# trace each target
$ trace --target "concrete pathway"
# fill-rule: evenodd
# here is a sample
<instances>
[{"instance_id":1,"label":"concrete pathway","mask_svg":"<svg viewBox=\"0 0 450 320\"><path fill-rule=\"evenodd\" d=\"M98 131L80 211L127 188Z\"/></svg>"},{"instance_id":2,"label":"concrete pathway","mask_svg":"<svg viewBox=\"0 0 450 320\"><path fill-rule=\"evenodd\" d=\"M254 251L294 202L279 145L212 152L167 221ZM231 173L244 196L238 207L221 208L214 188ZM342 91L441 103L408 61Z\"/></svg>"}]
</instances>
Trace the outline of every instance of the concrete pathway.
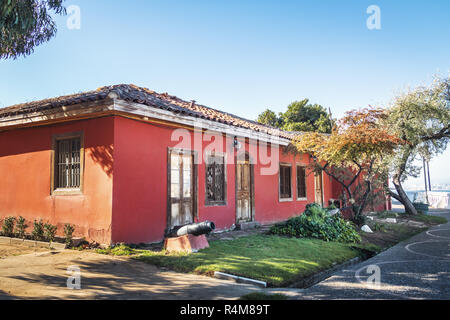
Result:
<instances>
[{"instance_id":1,"label":"concrete pathway","mask_svg":"<svg viewBox=\"0 0 450 320\"><path fill-rule=\"evenodd\" d=\"M236 299L248 293L261 290L257 287L204 276L189 274L183 274L162 270L145 263L124 258L103 255L84 251L64 250L62 251L29 253L24 255L7 257L0 260L0 299L162 299L166 300L183 299L205 300L212 299ZM67 272L68 266L75 266L81 269L81 290L67 288L67 278L72 275Z\"/></svg>"},{"instance_id":2,"label":"concrete pathway","mask_svg":"<svg viewBox=\"0 0 450 320\"><path fill-rule=\"evenodd\" d=\"M268 289L267 292L278 292L286 294L296 299L450 299L450 223L432 227L427 231L402 242L374 257L340 272L308 289ZM444 216L450 221L450 211L432 211L431 214ZM376 282L378 274L380 282Z\"/></svg>"},{"instance_id":3,"label":"concrete pathway","mask_svg":"<svg viewBox=\"0 0 450 320\"><path fill-rule=\"evenodd\" d=\"M124 258L97 254L84 251L64 250L62 251L29 253L18 256L9 256L0 260L0 299L189 299L235 299L250 292L261 291L258 287L202 276L166 271L145 263ZM280 292L297 299L450 299L450 223L433 228L393 247L377 256L337 273L326 280L308 289L266 289L267 292ZM81 290L69 290L66 285L69 275L67 271L68 266L78 266L81 272ZM432 214L443 215L450 221L450 211ZM378 270L380 283L376 282Z\"/></svg>"}]
</instances>

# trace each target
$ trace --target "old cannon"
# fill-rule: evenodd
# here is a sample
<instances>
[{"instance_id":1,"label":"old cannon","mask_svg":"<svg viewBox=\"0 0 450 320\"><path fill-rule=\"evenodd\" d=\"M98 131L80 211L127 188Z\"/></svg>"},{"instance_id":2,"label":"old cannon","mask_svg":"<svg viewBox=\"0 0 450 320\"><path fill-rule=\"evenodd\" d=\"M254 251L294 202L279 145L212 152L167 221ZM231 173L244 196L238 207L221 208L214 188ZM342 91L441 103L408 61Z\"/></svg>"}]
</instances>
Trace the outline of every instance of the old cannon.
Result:
<instances>
[{"instance_id":1,"label":"old cannon","mask_svg":"<svg viewBox=\"0 0 450 320\"><path fill-rule=\"evenodd\" d=\"M199 235L207 234L215 230L215 225L213 222L209 221L205 221L203 222L195 223L182 226L178 226L174 227L167 232L166 236L169 237L177 237L189 234L196 236L201 236Z\"/></svg>"},{"instance_id":2,"label":"old cannon","mask_svg":"<svg viewBox=\"0 0 450 320\"><path fill-rule=\"evenodd\" d=\"M203 222L190 224L182 226L178 226L174 227L166 232L166 237L164 241L164 248L168 251L173 251L196 252L201 249L209 247L209 245L206 236L204 235L209 233L215 229L215 223L208 221Z\"/></svg>"}]
</instances>

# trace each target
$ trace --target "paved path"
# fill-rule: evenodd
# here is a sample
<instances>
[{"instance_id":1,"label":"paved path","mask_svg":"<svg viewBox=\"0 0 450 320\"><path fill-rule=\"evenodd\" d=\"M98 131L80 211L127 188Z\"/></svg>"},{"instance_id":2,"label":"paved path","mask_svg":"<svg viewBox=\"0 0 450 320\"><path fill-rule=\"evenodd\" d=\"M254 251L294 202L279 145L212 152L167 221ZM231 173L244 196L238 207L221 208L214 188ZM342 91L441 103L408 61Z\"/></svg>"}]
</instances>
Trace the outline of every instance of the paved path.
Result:
<instances>
[{"instance_id":1,"label":"paved path","mask_svg":"<svg viewBox=\"0 0 450 320\"><path fill-rule=\"evenodd\" d=\"M261 290L260 288L244 284L236 284L232 282L199 275L183 274L162 270L148 264L123 258L104 255L84 251L64 250L64 251L32 253L0 259L0 299L145 299L162 299L166 300L183 299L205 300L210 299L236 299L248 293ZM66 285L69 275L66 268L73 265L78 266L81 271L81 290L69 290Z\"/></svg>"},{"instance_id":2,"label":"paved path","mask_svg":"<svg viewBox=\"0 0 450 320\"><path fill-rule=\"evenodd\" d=\"M234 299L248 293L262 290L256 287L203 276L176 273L162 270L145 263L122 258L80 251L65 250L58 252L33 253L19 256L10 256L0 260L0 299L28 298L47 299L78 299L82 298L99 299ZM450 222L433 228L393 247L375 257L336 274L324 281L308 289L268 289L269 292L282 292L298 299L450 299ZM81 290L71 290L66 287L67 267L73 265L79 266L81 270ZM380 286L366 282L372 273L368 273L368 266L380 267ZM440 213L450 221L450 211Z\"/></svg>"},{"instance_id":3,"label":"paved path","mask_svg":"<svg viewBox=\"0 0 450 320\"><path fill-rule=\"evenodd\" d=\"M285 293L297 299L450 299L450 222L445 224L433 227L427 231L402 242L374 257L340 272L310 288L301 290L296 289L290 290L277 289L267 290ZM380 272L380 283L378 287L372 280L378 267ZM450 210L432 214L444 216L450 221Z\"/></svg>"}]
</instances>

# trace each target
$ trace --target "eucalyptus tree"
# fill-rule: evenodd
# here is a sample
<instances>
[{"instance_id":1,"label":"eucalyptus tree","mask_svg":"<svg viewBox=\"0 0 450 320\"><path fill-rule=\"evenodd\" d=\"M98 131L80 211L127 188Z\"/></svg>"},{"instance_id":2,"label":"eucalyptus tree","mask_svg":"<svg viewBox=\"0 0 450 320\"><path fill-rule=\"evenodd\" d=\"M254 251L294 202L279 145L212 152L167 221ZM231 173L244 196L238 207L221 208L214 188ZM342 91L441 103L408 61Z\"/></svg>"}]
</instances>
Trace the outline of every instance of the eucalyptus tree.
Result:
<instances>
[{"instance_id":1,"label":"eucalyptus tree","mask_svg":"<svg viewBox=\"0 0 450 320\"><path fill-rule=\"evenodd\" d=\"M51 15L52 11L56 14L62 15L66 13L66 9L63 5L63 0L0 0L0 59L16 58L20 56L26 56L31 54L36 46L48 41L55 36L57 30L56 25Z\"/></svg>"},{"instance_id":2,"label":"eucalyptus tree","mask_svg":"<svg viewBox=\"0 0 450 320\"><path fill-rule=\"evenodd\" d=\"M390 166L390 176L395 192L386 186L385 190L392 196L403 204L407 213L412 214L418 213L404 190L402 183L410 176L417 177L421 169L413 163L419 156L429 160L445 150L450 138L450 77L436 78L430 87L419 87L397 97L389 109L389 114L386 120L387 127L406 143L397 146L396 151L387 161Z\"/></svg>"}]
</instances>

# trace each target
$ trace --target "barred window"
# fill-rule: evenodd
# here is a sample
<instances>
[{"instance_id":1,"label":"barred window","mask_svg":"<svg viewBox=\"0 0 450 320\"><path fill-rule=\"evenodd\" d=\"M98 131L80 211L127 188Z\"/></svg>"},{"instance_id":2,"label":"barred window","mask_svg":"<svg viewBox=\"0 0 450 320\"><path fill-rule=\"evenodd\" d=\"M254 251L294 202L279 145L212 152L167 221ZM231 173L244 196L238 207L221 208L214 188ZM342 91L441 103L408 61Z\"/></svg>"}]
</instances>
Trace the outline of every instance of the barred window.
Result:
<instances>
[{"instance_id":1,"label":"barred window","mask_svg":"<svg viewBox=\"0 0 450 320\"><path fill-rule=\"evenodd\" d=\"M55 174L54 189L78 189L81 185L81 137L74 138L57 140L56 139L55 158Z\"/></svg>"},{"instance_id":2,"label":"barred window","mask_svg":"<svg viewBox=\"0 0 450 320\"><path fill-rule=\"evenodd\" d=\"M280 195L280 199L288 199L292 198L291 183L291 166L287 165L280 165L279 174L279 186L280 190L279 191Z\"/></svg>"},{"instance_id":3,"label":"barred window","mask_svg":"<svg viewBox=\"0 0 450 320\"><path fill-rule=\"evenodd\" d=\"M297 166L297 198L305 198L307 197L306 192L306 170L304 166Z\"/></svg>"},{"instance_id":4,"label":"barred window","mask_svg":"<svg viewBox=\"0 0 450 320\"><path fill-rule=\"evenodd\" d=\"M206 165L206 204L225 204L225 191L226 187L225 178L225 171L224 156L211 156L207 158Z\"/></svg>"}]
</instances>

